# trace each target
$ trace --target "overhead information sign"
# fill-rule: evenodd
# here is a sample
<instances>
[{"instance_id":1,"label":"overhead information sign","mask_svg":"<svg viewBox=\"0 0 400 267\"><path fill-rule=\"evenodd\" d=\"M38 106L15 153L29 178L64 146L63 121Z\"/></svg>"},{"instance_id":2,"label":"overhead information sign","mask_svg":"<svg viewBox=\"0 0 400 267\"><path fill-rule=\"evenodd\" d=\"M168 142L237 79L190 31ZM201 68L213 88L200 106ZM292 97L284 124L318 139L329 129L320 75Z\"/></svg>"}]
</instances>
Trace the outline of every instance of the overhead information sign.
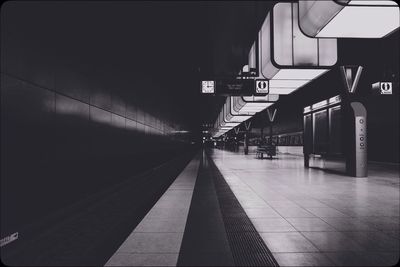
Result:
<instances>
[{"instance_id":1,"label":"overhead information sign","mask_svg":"<svg viewBox=\"0 0 400 267\"><path fill-rule=\"evenodd\" d=\"M216 81L216 91L218 94L225 95L250 95L254 94L254 80L252 79L233 79L229 80L220 80Z\"/></svg>"},{"instance_id":2,"label":"overhead information sign","mask_svg":"<svg viewBox=\"0 0 400 267\"><path fill-rule=\"evenodd\" d=\"M266 79L221 79L217 80L205 80L201 81L201 93L206 94L213 94L231 96L242 96L261 95L265 96L265 95L269 94L269 81Z\"/></svg>"},{"instance_id":3,"label":"overhead information sign","mask_svg":"<svg viewBox=\"0 0 400 267\"><path fill-rule=\"evenodd\" d=\"M205 80L201 81L201 93L206 94L214 94L231 96L248 95L254 95L255 91L255 83L253 79L223 79L219 80Z\"/></svg>"}]
</instances>

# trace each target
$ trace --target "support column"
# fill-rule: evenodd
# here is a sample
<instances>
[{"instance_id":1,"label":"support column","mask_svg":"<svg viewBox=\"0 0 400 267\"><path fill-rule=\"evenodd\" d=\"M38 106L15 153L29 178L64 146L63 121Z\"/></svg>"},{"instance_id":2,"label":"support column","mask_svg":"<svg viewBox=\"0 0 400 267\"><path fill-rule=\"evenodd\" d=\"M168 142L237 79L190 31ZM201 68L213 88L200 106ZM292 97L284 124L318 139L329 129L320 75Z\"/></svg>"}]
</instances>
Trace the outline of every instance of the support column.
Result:
<instances>
[{"instance_id":1,"label":"support column","mask_svg":"<svg viewBox=\"0 0 400 267\"><path fill-rule=\"evenodd\" d=\"M245 127L244 140L244 154L247 155L248 155L248 136L249 130L251 126L251 121L245 121L244 123Z\"/></svg>"},{"instance_id":2,"label":"support column","mask_svg":"<svg viewBox=\"0 0 400 267\"><path fill-rule=\"evenodd\" d=\"M343 97L343 105L345 112L345 124L346 152L345 150L346 158L346 171L348 175L356 177L367 177L367 133L367 111L363 104L357 100L356 90L363 68L362 66L341 66L341 70L347 91Z\"/></svg>"},{"instance_id":3,"label":"support column","mask_svg":"<svg viewBox=\"0 0 400 267\"><path fill-rule=\"evenodd\" d=\"M270 159L272 159L273 155L277 154L276 153L276 147L273 143L272 141L273 135L273 123L276 115L277 109L272 109L274 110L267 109L268 116L269 122L269 129L270 133L269 144L268 143L270 152L269 153Z\"/></svg>"}]
</instances>

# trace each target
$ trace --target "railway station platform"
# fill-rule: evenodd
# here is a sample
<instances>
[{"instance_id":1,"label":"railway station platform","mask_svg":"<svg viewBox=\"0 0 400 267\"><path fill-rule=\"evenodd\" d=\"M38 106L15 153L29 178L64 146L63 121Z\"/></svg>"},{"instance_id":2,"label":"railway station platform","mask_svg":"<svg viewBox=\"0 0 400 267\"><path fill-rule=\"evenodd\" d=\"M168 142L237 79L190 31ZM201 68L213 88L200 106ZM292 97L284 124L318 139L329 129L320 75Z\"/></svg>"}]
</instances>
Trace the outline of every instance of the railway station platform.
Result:
<instances>
[{"instance_id":1,"label":"railway station platform","mask_svg":"<svg viewBox=\"0 0 400 267\"><path fill-rule=\"evenodd\" d=\"M107 262L105 266L291 266L391 266L399 261L399 174L397 165L370 164L368 178L360 178L350 177L315 169L304 169L302 157L281 154L275 159L255 160L253 154L246 155L217 149L207 149L198 153Z\"/></svg>"}]
</instances>

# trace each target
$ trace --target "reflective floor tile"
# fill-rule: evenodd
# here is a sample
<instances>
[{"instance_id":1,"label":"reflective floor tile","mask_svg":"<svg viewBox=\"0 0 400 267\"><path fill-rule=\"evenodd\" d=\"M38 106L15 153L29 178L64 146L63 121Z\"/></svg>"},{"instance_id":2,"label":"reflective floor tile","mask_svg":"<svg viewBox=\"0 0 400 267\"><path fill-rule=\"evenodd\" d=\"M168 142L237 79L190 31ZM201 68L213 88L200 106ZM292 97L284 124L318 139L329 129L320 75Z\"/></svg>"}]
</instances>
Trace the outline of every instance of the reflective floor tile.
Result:
<instances>
[{"instance_id":1,"label":"reflective floor tile","mask_svg":"<svg viewBox=\"0 0 400 267\"><path fill-rule=\"evenodd\" d=\"M296 230L301 231L337 231L337 230L319 218L287 218L288 221L293 225Z\"/></svg>"},{"instance_id":2,"label":"reflective floor tile","mask_svg":"<svg viewBox=\"0 0 400 267\"><path fill-rule=\"evenodd\" d=\"M277 261L280 267L281 266L333 266L333 262L327 257L324 254L320 253L273 253L273 255Z\"/></svg>"},{"instance_id":3,"label":"reflective floor tile","mask_svg":"<svg viewBox=\"0 0 400 267\"><path fill-rule=\"evenodd\" d=\"M319 217L348 217L348 216L333 208L327 207L329 208L323 207L307 207L306 209L315 215Z\"/></svg>"},{"instance_id":4,"label":"reflective floor tile","mask_svg":"<svg viewBox=\"0 0 400 267\"><path fill-rule=\"evenodd\" d=\"M259 233L266 232L283 232L296 231L293 226L288 223L285 219L279 218L258 218L254 219L250 219L255 227Z\"/></svg>"},{"instance_id":5,"label":"reflective floor tile","mask_svg":"<svg viewBox=\"0 0 400 267\"><path fill-rule=\"evenodd\" d=\"M319 250L324 252L333 251L361 251L364 249L360 245L342 233L338 232L302 232L302 234L316 246Z\"/></svg>"},{"instance_id":6,"label":"reflective floor tile","mask_svg":"<svg viewBox=\"0 0 400 267\"><path fill-rule=\"evenodd\" d=\"M290 207L276 207L274 208L281 216L285 218L302 217L315 217L315 215L300 207L292 207L288 206Z\"/></svg>"},{"instance_id":7,"label":"reflective floor tile","mask_svg":"<svg viewBox=\"0 0 400 267\"><path fill-rule=\"evenodd\" d=\"M318 249L314 245L298 232L292 232L290 233L262 233L260 234L267 246L271 252L318 252Z\"/></svg>"},{"instance_id":8,"label":"reflective floor tile","mask_svg":"<svg viewBox=\"0 0 400 267\"><path fill-rule=\"evenodd\" d=\"M400 240L393 238L389 237L383 233L379 232L342 232L347 236L359 244L364 248L369 251L399 251L400 247Z\"/></svg>"},{"instance_id":9,"label":"reflective floor tile","mask_svg":"<svg viewBox=\"0 0 400 267\"><path fill-rule=\"evenodd\" d=\"M348 218L328 217L321 217L322 221L323 220L336 229L340 231L377 231L377 229L372 227L365 223L364 223L356 218Z\"/></svg>"},{"instance_id":10,"label":"reflective floor tile","mask_svg":"<svg viewBox=\"0 0 400 267\"><path fill-rule=\"evenodd\" d=\"M246 208L245 211L248 217L251 218L281 218L281 216L274 210L271 208L267 207L265 208Z\"/></svg>"},{"instance_id":11,"label":"reflective floor tile","mask_svg":"<svg viewBox=\"0 0 400 267\"><path fill-rule=\"evenodd\" d=\"M330 252L328 253L324 253L327 257L333 261L337 266L393 266L394 261L394 257L385 257L384 255L377 253L355 252Z\"/></svg>"}]
</instances>

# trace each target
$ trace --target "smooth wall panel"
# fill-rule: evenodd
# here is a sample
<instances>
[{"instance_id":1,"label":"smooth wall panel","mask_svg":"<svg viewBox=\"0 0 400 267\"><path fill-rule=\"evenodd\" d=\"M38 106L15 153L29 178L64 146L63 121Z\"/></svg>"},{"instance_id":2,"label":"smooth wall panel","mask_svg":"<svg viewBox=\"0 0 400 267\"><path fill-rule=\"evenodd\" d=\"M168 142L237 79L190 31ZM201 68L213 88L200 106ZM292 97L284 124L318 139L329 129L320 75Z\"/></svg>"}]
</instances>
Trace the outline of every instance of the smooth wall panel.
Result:
<instances>
[{"instance_id":1,"label":"smooth wall panel","mask_svg":"<svg viewBox=\"0 0 400 267\"><path fill-rule=\"evenodd\" d=\"M108 90L104 84L101 84L98 82L92 84L91 92L90 97L90 104L97 107L110 111L112 106L111 101L111 95L110 90Z\"/></svg>"},{"instance_id":2,"label":"smooth wall panel","mask_svg":"<svg viewBox=\"0 0 400 267\"><path fill-rule=\"evenodd\" d=\"M90 103L90 86L89 82L85 76L81 73L75 70L73 65L60 64L57 68L55 83L55 90L62 94L78 100L82 101L86 103Z\"/></svg>"},{"instance_id":3,"label":"smooth wall panel","mask_svg":"<svg viewBox=\"0 0 400 267\"><path fill-rule=\"evenodd\" d=\"M122 97L121 98L122 92L121 94L120 90L114 89L111 95L111 110L112 112L124 117L128 116L127 115L126 109L126 104Z\"/></svg>"},{"instance_id":4,"label":"smooth wall panel","mask_svg":"<svg viewBox=\"0 0 400 267\"><path fill-rule=\"evenodd\" d=\"M100 109L90 105L90 123L91 131L90 129L91 141L91 147L92 157L97 158L103 159L110 151L110 145L108 141L111 135L110 129L111 127L111 119L112 121L111 113L105 110Z\"/></svg>"},{"instance_id":5,"label":"smooth wall panel","mask_svg":"<svg viewBox=\"0 0 400 267\"><path fill-rule=\"evenodd\" d=\"M137 110L136 117L137 122L142 123L140 124L145 124L145 112L143 111L141 107L137 107L136 112Z\"/></svg>"},{"instance_id":6,"label":"smooth wall panel","mask_svg":"<svg viewBox=\"0 0 400 267\"><path fill-rule=\"evenodd\" d=\"M130 119L131 120L132 120L136 121L137 119L137 110L136 106L129 104L126 107L126 117Z\"/></svg>"},{"instance_id":7,"label":"smooth wall panel","mask_svg":"<svg viewBox=\"0 0 400 267\"><path fill-rule=\"evenodd\" d=\"M89 133L89 115L90 117L89 105L83 102L57 94L56 99L56 120L57 152L57 158L62 162L74 160L80 160L89 159L89 145L91 137Z\"/></svg>"},{"instance_id":8,"label":"smooth wall panel","mask_svg":"<svg viewBox=\"0 0 400 267\"><path fill-rule=\"evenodd\" d=\"M38 192L43 191L43 185L48 182L48 177L52 177L52 163L54 156L54 120L55 96L53 92L36 87L24 82L14 80L13 82L2 81L1 88L1 145L2 155L1 159L2 179L1 193L2 199L2 231L11 231L22 224L26 220L33 220L42 214L36 210L46 201L46 192L38 196Z\"/></svg>"},{"instance_id":9,"label":"smooth wall panel","mask_svg":"<svg viewBox=\"0 0 400 267\"><path fill-rule=\"evenodd\" d=\"M136 132L137 130L137 122L135 120L127 119L126 120L126 129L128 132L128 133L132 132Z\"/></svg>"},{"instance_id":10,"label":"smooth wall panel","mask_svg":"<svg viewBox=\"0 0 400 267\"><path fill-rule=\"evenodd\" d=\"M18 51L20 58L20 63L21 65L18 73L15 73L16 76L28 81L36 85L54 90L55 86L55 75L56 69L53 55L48 50L50 49L47 44L40 45L40 44L35 43L28 46L22 46L20 51Z\"/></svg>"},{"instance_id":11,"label":"smooth wall panel","mask_svg":"<svg viewBox=\"0 0 400 267\"><path fill-rule=\"evenodd\" d=\"M57 137L55 158L53 164L55 167L55 174L53 178L58 183L51 187L54 191L54 195L52 198L52 209L56 210L60 206L68 205L80 198L84 196L85 186L84 187L85 179L89 178L90 170L88 164L91 158L90 149L90 139L91 141L89 122L89 105L81 101L60 95L57 95L56 102L56 137Z\"/></svg>"},{"instance_id":12,"label":"smooth wall panel","mask_svg":"<svg viewBox=\"0 0 400 267\"><path fill-rule=\"evenodd\" d=\"M29 82L33 84L47 88L54 89L55 77L54 58L51 53L47 52L50 50L49 45L45 43L41 45L36 42L32 42L29 46L24 45L22 40L10 34L4 33L2 36L1 51L2 49L2 72L3 72Z\"/></svg>"},{"instance_id":13,"label":"smooth wall panel","mask_svg":"<svg viewBox=\"0 0 400 267\"><path fill-rule=\"evenodd\" d=\"M16 38L14 38L9 34L5 34L7 33L2 31L1 34L1 73L5 73L16 76L15 75L20 72L21 66L21 60L22 60L21 56L19 52L21 51L21 47L20 43L17 42Z\"/></svg>"}]
</instances>

